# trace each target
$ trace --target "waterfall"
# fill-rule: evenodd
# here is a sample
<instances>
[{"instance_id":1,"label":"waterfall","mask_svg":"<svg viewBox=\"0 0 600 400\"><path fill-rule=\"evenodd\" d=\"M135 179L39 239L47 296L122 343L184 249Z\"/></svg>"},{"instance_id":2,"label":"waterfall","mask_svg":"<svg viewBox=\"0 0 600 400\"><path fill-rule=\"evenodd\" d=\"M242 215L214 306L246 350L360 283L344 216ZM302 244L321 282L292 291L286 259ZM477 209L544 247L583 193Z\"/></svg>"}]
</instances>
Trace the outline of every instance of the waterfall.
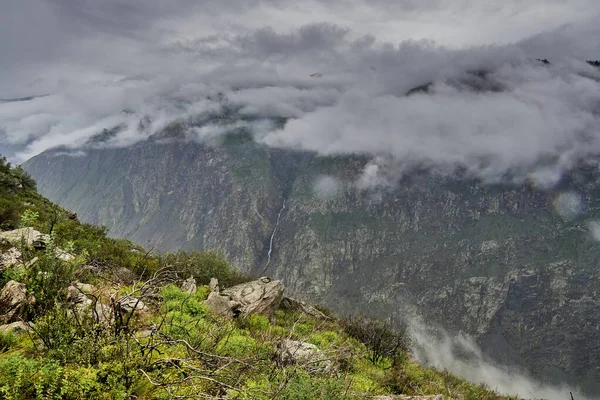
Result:
<instances>
[{"instance_id":1,"label":"waterfall","mask_svg":"<svg viewBox=\"0 0 600 400\"><path fill-rule=\"evenodd\" d=\"M273 247L273 243L274 239L280 220L282 213L285 209L285 198L283 201L282 207L279 212L277 217L276 224L271 236L270 241L269 249L267 254L268 258L265 268L267 268L270 263Z\"/></svg>"}]
</instances>

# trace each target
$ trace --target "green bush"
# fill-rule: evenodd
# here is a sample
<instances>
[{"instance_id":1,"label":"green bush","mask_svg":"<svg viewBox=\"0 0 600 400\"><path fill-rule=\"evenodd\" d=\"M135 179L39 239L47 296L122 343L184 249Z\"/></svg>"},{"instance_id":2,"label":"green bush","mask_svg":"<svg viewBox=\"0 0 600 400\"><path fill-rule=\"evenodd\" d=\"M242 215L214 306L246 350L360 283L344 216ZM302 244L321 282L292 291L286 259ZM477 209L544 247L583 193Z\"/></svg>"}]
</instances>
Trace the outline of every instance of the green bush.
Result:
<instances>
[{"instance_id":1,"label":"green bush","mask_svg":"<svg viewBox=\"0 0 600 400\"><path fill-rule=\"evenodd\" d=\"M7 351L14 347L17 342L16 338L14 334L9 332L0 332L0 353L6 352Z\"/></svg>"},{"instance_id":2,"label":"green bush","mask_svg":"<svg viewBox=\"0 0 600 400\"><path fill-rule=\"evenodd\" d=\"M235 330L222 339L217 346L217 351L221 354L228 356L235 357L248 356L257 350L257 344L255 340L244 332L239 330Z\"/></svg>"},{"instance_id":3,"label":"green bush","mask_svg":"<svg viewBox=\"0 0 600 400\"><path fill-rule=\"evenodd\" d=\"M22 211L22 206L15 196L6 195L6 196L0 198L0 229L5 230L10 230L18 228L19 217Z\"/></svg>"},{"instance_id":4,"label":"green bush","mask_svg":"<svg viewBox=\"0 0 600 400\"><path fill-rule=\"evenodd\" d=\"M12 169L12 174L16 179L22 186L23 188L35 191L37 189L37 185L35 180L19 165L18 165Z\"/></svg>"},{"instance_id":5,"label":"green bush","mask_svg":"<svg viewBox=\"0 0 600 400\"><path fill-rule=\"evenodd\" d=\"M75 266L72 262L67 262L57 259L50 251L46 254L40 254L37 262L35 263L26 270L25 282L29 291L36 297L36 309L38 314L42 314L46 311L52 309L57 301L62 302L66 300L68 283L73 280L73 273Z\"/></svg>"},{"instance_id":6,"label":"green bush","mask_svg":"<svg viewBox=\"0 0 600 400\"><path fill-rule=\"evenodd\" d=\"M347 390L343 385L341 380L334 378L326 378L316 379L305 373L299 373L292 377L282 391L277 394L277 399L284 400L311 400L315 399L326 400L334 400L348 398L347 394Z\"/></svg>"},{"instance_id":7,"label":"green bush","mask_svg":"<svg viewBox=\"0 0 600 400\"><path fill-rule=\"evenodd\" d=\"M61 390L61 385L63 369L58 363L52 361L42 364L36 360L29 359L19 354L12 354L0 359L0 395L7 400L36 399L62 399Z\"/></svg>"},{"instance_id":8,"label":"green bush","mask_svg":"<svg viewBox=\"0 0 600 400\"><path fill-rule=\"evenodd\" d=\"M404 326L394 329L389 322L384 322L358 316L360 317L349 317L340 322L342 327L347 334L365 344L370 351L370 360L374 365L386 358L393 360L395 362L402 358L408 351L409 347L409 339L406 326Z\"/></svg>"},{"instance_id":9,"label":"green bush","mask_svg":"<svg viewBox=\"0 0 600 400\"><path fill-rule=\"evenodd\" d=\"M175 254L171 253L164 256L159 260L161 264L177 271L183 276L193 276L199 285L208 285L211 278L217 278L221 286L228 287L252 280L252 278L233 269L221 253L215 252L204 252L202 253L194 251L190 252L181 251Z\"/></svg>"}]
</instances>

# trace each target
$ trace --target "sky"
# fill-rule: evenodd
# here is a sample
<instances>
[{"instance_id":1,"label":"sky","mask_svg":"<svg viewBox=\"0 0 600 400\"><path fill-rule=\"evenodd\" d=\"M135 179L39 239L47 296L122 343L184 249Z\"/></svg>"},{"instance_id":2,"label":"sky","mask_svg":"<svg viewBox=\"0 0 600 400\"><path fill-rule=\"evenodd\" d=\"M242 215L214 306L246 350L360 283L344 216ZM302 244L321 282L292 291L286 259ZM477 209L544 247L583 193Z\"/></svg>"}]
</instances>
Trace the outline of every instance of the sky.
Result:
<instances>
[{"instance_id":1,"label":"sky","mask_svg":"<svg viewBox=\"0 0 600 400\"><path fill-rule=\"evenodd\" d=\"M0 3L0 150L18 163L54 146L65 146L77 152L94 134L118 125L126 126L108 145L127 146L145 139L171 122L220 108L219 95L248 114L291 118L282 129L266 123L253 126L257 139L266 145L314 151L324 155L357 153L373 156L362 181L365 187L393 182L407 167L425 165L444 171L465 170L484 179L496 180L508 173L553 181L566 169L600 151L600 70L583 62L600 58L600 6L596 0L364 0L261 0L102 0L24 0ZM474 79L472 71L487 71L484 88L474 90L463 82ZM198 141L224 131L210 126L189 133ZM405 95L411 88L433 82L430 94ZM138 126L145 115L151 122L141 132ZM539 62L537 58L551 59L550 66Z\"/></svg>"}]
</instances>

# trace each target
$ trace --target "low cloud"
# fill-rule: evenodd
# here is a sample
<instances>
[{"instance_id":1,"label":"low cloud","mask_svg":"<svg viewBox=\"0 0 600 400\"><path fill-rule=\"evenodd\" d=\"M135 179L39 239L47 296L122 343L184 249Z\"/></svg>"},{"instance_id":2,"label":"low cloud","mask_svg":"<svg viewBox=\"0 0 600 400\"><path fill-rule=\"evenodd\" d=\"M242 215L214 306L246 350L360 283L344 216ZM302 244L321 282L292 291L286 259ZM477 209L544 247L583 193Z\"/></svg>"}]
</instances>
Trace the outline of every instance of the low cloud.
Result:
<instances>
[{"instance_id":1,"label":"low cloud","mask_svg":"<svg viewBox=\"0 0 600 400\"><path fill-rule=\"evenodd\" d=\"M530 377L524 372L515 367L504 367L496 364L485 356L473 339L465 335L452 336L440 329L433 329L414 318L409 324L409 331L411 336L414 356L421 362L441 370L447 370L472 382L486 385L491 389L507 395L512 395L527 399L564 400L570 398L571 391L577 400L591 400L578 391L565 385L550 385L540 383Z\"/></svg>"},{"instance_id":2,"label":"low cloud","mask_svg":"<svg viewBox=\"0 0 600 400\"><path fill-rule=\"evenodd\" d=\"M532 179L542 187L553 186L564 170L599 152L600 71L583 61L600 55L599 30L589 12L592 0L529 2L526 6L515 0L491 8L470 0L458 3L446 1L404 2L346 0L336 4L327 1L311 0L303 8L288 0L209 2L178 0L169 5L153 0L141 7L122 0L94 3L30 0L2 7L0 30L4 37L23 37L24 46L3 42L0 81L2 99L50 94L27 101L0 103L0 152L16 151L15 159L21 162L51 147L64 146L77 151L104 129L127 126L103 145L126 146L144 140L174 122L233 107L242 115L271 119L286 118L288 123L253 126L257 140L269 146L309 150L323 155L362 154L372 158L356 186L363 188L391 185L411 166L427 167L450 173L459 170L487 180L503 179L506 175ZM196 126L185 136L196 140L224 133L226 127ZM409 89L428 84L429 92L405 96ZM39 24L16 23L12 20L40 20ZM149 117L152 121L139 130L140 122ZM536 58L549 58L552 63L546 66ZM516 29L507 31L506 21L512 21ZM505 21L495 30L492 20ZM27 9L35 9L35 15L28 16Z\"/></svg>"},{"instance_id":3,"label":"low cloud","mask_svg":"<svg viewBox=\"0 0 600 400\"><path fill-rule=\"evenodd\" d=\"M318 177L315 181L313 186L313 190L316 196L322 199L326 200L333 199L340 195L343 189L343 183L337 178L333 176L327 175L323 175Z\"/></svg>"}]
</instances>

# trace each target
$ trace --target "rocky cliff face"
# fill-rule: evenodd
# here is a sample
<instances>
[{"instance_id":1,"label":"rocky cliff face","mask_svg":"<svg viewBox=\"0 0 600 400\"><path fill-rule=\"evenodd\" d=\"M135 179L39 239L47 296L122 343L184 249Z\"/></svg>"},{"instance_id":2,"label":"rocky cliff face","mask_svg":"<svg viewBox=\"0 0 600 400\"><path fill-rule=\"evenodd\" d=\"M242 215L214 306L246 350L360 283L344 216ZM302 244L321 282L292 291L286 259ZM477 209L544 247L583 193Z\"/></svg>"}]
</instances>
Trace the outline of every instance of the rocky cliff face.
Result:
<instances>
[{"instance_id":1,"label":"rocky cliff face","mask_svg":"<svg viewBox=\"0 0 600 400\"><path fill-rule=\"evenodd\" d=\"M599 273L600 243L594 239L595 218L600 218L600 186L588 170L580 170L549 191L530 185L483 185L473 180L444 177L420 170L406 175L396 187L375 191L359 191L354 184L367 161L359 157L320 158L315 155L263 148L242 136L231 136L212 145L184 142L145 142L126 149L87 150L85 156L69 156L57 151L43 153L24 165L37 181L40 192L61 205L76 211L82 220L107 225L112 235L128 237L150 248L162 250L189 249L221 249L238 268L283 280L291 294L328 305L340 312L365 313L398 319L416 314L451 331L472 334L490 355L507 363L526 366L537 376L579 384L592 393L599 393L600 321Z\"/></svg>"}]
</instances>

